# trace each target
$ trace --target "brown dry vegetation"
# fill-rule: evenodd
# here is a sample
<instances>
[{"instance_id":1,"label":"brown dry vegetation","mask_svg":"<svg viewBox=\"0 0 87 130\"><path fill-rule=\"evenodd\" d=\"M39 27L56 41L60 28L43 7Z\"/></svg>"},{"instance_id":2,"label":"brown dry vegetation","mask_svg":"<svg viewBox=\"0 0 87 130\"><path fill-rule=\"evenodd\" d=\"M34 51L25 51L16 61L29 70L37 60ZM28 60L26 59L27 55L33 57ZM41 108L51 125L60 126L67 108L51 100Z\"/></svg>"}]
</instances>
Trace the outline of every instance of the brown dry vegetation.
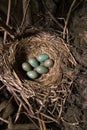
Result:
<instances>
[{"instance_id":1,"label":"brown dry vegetation","mask_svg":"<svg viewBox=\"0 0 87 130\"><path fill-rule=\"evenodd\" d=\"M0 80L1 78L0 85L0 130L42 130L87 130L87 0L66 0L68 1L62 0L15 0L13 1L9 0L0 0ZM27 110L26 104L28 95L31 90L26 89L27 94L24 92L25 95L21 94L18 89L20 89L21 84L20 80L20 76L18 68L15 68L16 72L11 68L11 64L14 63L15 52L18 56L20 51L15 50L16 46L22 41L22 47L26 48L28 39L31 37L35 37L38 33L42 33L43 31L47 32L47 39L49 39L50 31L53 36L58 34L59 39L54 40L56 45L56 40L61 40L65 43L62 48L62 54L64 53L63 58L66 57L60 65L64 68L65 66L65 71L63 72L64 76L62 81L63 83L62 89L57 88L58 93L61 89L62 93L58 95L56 91L54 92L56 95L55 100L55 107L51 106L54 104L50 104L48 98L45 99L44 96L40 96L41 100L36 95L36 99L41 103L46 105L44 109L41 105L42 115L37 114L37 115L31 117L32 111L31 106L34 108L34 112L38 110L38 105L36 100L28 101L33 105L30 106L29 107L30 113L26 112ZM34 87L35 91L38 96L39 94L39 90L41 91L41 89L37 90L35 87L37 85L22 78L22 86L26 86L30 85L30 86ZM54 76L56 69L52 70L53 77L53 81L49 82L49 78L44 77L44 81L42 85L43 87L45 83L50 84L54 83L54 80L56 80L56 75ZM59 43L58 50L55 49L49 54L53 57L55 52L56 53L55 57L58 61L57 56L58 56L57 51L61 52L59 51L60 47ZM63 99L63 103L57 102L56 98L59 96ZM18 64L19 59L17 59L15 67L20 64ZM72 73L71 69L74 69L74 73L72 78ZM44 93L45 97L48 92L47 89ZM51 94L46 96L48 97L53 100L52 97L50 98ZM60 108L53 111L52 108ZM49 50L47 46L47 52L49 53ZM49 103L49 107L47 109L46 107ZM49 110L44 113L43 110ZM35 48L34 43L32 48ZM55 69L58 63L57 60ZM50 111L50 117L48 112ZM48 46L52 49L50 45ZM36 54L38 52L35 50ZM67 57L67 52L69 54ZM66 92L65 95L63 92ZM56 105L58 103L59 106ZM26 44L23 43L26 42ZM74 66L71 65L74 64ZM43 39L44 35L42 38ZM10 50L9 48L10 45ZM66 79L67 76L67 81ZM57 119L56 117L57 114Z\"/></svg>"}]
</instances>

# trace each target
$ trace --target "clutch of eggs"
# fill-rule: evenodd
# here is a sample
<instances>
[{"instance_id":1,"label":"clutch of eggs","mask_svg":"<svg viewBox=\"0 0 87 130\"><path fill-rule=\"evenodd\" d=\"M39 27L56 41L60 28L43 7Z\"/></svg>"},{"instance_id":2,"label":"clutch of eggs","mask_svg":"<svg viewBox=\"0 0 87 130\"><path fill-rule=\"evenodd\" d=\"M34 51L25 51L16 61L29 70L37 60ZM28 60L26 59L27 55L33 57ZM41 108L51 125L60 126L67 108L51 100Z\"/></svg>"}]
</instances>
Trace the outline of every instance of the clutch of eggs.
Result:
<instances>
[{"instance_id":1,"label":"clutch of eggs","mask_svg":"<svg viewBox=\"0 0 87 130\"><path fill-rule=\"evenodd\" d=\"M44 53L45 54L41 54L36 57L37 58L33 57L29 58L28 61L29 62L26 62L22 63L22 69L28 73L26 73L27 75L30 79L36 79L40 76L39 75L48 73L50 66L51 68L54 64L54 61L51 59L50 59L48 55Z\"/></svg>"}]
</instances>

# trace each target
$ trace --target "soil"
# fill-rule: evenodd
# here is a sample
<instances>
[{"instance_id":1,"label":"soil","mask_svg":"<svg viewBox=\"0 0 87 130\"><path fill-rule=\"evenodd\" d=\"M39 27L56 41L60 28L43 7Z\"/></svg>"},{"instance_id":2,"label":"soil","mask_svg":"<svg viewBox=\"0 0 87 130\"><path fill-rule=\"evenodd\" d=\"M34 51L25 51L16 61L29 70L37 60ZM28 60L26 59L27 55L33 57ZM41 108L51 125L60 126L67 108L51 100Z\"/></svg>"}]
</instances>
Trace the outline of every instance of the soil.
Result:
<instances>
[{"instance_id":1,"label":"soil","mask_svg":"<svg viewBox=\"0 0 87 130\"><path fill-rule=\"evenodd\" d=\"M86 130L87 128L87 2L85 2L82 6L81 4L81 8L75 11L72 17L71 23L70 24L70 28L72 39L70 45L71 51L75 58L78 64L76 71L76 75L72 90L71 95L68 97L65 111L64 116L65 121L69 122L67 123L65 122L64 124L65 130ZM77 125L71 123L76 123L79 122L79 124ZM70 123L72 124L69 124Z\"/></svg>"},{"instance_id":2,"label":"soil","mask_svg":"<svg viewBox=\"0 0 87 130\"><path fill-rule=\"evenodd\" d=\"M74 81L71 87L71 92L67 99L66 104L65 104L61 119L60 124L53 123L49 124L46 124L47 128L47 130L87 130L87 0L84 0L84 1L79 7L74 10L70 18L69 25L68 24L70 37L69 42L69 47L74 57L78 64L76 68L75 73ZM17 122L13 124L14 119L15 119L18 107L11 94L7 91L6 86L4 86L1 81L0 84L0 121L0 130L32 130L36 129L35 130L39 129L37 124L38 124L36 120L32 119L28 119L22 112ZM34 124L33 122L35 122L35 126ZM51 25L53 26L52 22ZM12 118L12 122L11 120Z\"/></svg>"}]
</instances>

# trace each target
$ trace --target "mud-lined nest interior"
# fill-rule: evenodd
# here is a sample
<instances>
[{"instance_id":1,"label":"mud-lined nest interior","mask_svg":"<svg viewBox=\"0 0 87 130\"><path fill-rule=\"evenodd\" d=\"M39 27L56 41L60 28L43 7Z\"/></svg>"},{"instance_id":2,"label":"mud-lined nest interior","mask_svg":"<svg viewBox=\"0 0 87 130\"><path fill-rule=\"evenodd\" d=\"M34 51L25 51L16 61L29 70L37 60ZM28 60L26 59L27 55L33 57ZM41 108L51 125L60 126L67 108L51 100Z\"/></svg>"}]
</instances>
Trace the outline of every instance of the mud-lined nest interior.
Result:
<instances>
[{"instance_id":1,"label":"mud-lined nest interior","mask_svg":"<svg viewBox=\"0 0 87 130\"><path fill-rule=\"evenodd\" d=\"M44 120L50 119L51 120L58 120L61 115L62 111L62 108L68 95L70 87L73 81L73 74L76 63L74 59L67 46L61 38L57 36L57 34L52 35L52 34L44 32L42 32L38 34L15 42L16 43L11 43L11 45L9 48L9 53L6 54L7 60L8 58L8 63L10 67L8 72L5 71L4 75L8 90L12 93L19 105L21 103L26 110L29 116L38 117L37 115L40 114L44 117L45 117ZM28 79L26 75L21 66L23 62L27 61L30 57L35 57L40 54L42 54L44 53L48 54L50 58L54 60L54 64L47 74L45 74L41 75L38 79L32 80Z\"/></svg>"}]
</instances>

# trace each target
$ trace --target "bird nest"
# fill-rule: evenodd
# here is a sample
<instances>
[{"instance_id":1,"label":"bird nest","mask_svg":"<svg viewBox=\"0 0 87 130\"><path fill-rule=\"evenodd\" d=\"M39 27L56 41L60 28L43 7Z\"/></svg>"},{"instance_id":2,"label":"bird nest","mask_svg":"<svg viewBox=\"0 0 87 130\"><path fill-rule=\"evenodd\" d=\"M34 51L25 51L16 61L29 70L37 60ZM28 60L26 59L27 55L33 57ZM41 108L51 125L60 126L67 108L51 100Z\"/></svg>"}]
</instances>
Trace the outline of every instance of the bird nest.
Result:
<instances>
[{"instance_id":1,"label":"bird nest","mask_svg":"<svg viewBox=\"0 0 87 130\"><path fill-rule=\"evenodd\" d=\"M9 47L8 48L4 48L2 56L3 56L3 61L2 59L3 65L3 72L1 76L1 79L7 87L7 88L12 95L13 95L19 106L23 107L28 116L35 117L33 118L43 117L43 120L48 121L58 121L58 119L60 119L65 102L68 95L70 91L70 87L73 81L73 75L76 64L76 63L66 44L65 44L63 39L57 36L59 35L55 34L54 34L46 32L42 32L35 35L13 42L15 43L10 43ZM45 52L50 58L54 60L54 64L51 68L47 74L42 75L38 78L34 80L28 79L28 78L23 70L21 66L23 62L27 61L30 57L35 57L40 54L44 54Z\"/></svg>"}]
</instances>

